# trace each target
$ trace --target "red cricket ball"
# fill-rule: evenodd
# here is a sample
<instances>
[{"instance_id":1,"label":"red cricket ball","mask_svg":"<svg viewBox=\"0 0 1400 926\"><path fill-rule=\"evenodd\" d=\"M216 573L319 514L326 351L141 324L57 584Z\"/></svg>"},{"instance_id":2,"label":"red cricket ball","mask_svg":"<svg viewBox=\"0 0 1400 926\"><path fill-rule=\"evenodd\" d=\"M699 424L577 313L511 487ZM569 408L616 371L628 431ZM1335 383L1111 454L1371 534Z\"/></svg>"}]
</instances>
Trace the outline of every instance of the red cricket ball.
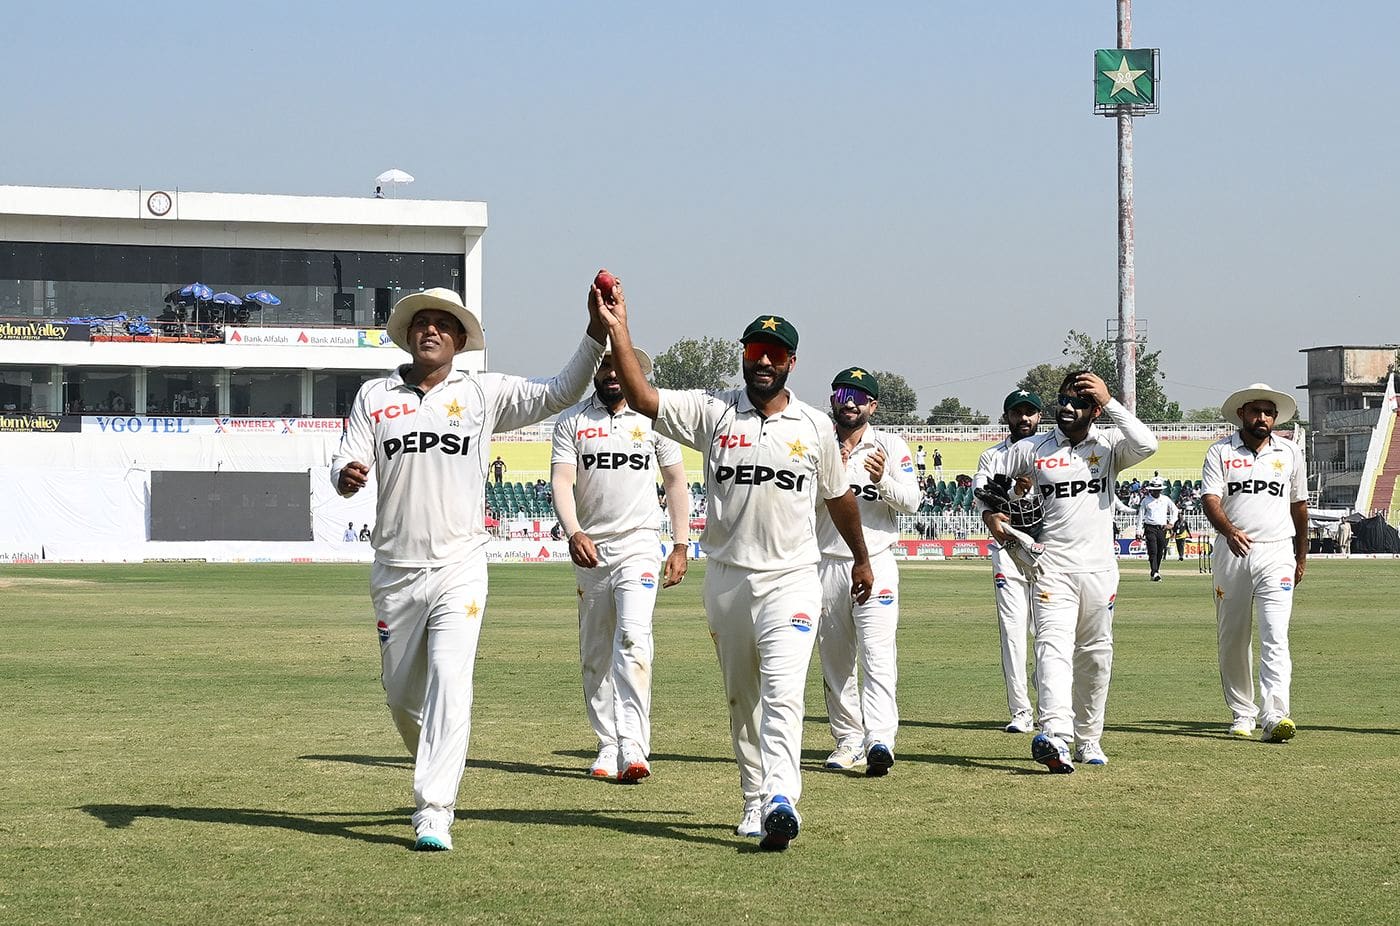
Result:
<instances>
[{"instance_id":1,"label":"red cricket ball","mask_svg":"<svg viewBox=\"0 0 1400 926\"><path fill-rule=\"evenodd\" d=\"M617 278L611 273L605 269L600 270L595 278L594 284L600 291L605 298L612 299L613 295L613 290L617 282Z\"/></svg>"}]
</instances>

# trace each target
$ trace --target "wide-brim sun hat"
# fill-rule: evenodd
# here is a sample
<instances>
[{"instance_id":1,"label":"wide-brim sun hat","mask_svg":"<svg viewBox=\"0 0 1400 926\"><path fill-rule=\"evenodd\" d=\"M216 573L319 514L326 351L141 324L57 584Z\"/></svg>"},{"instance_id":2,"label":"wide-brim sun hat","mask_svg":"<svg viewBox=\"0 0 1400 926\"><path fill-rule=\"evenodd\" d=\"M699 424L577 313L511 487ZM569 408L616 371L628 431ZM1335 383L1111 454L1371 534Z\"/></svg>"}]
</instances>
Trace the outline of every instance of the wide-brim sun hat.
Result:
<instances>
[{"instance_id":1,"label":"wide-brim sun hat","mask_svg":"<svg viewBox=\"0 0 1400 926\"><path fill-rule=\"evenodd\" d=\"M1275 404L1278 412L1275 424L1282 424L1293 419L1297 412L1297 404L1295 399L1286 393L1281 392L1264 383L1255 383L1230 395L1221 407L1222 414L1225 420L1241 426L1243 423L1237 411L1244 405L1256 401L1268 401Z\"/></svg>"},{"instance_id":2,"label":"wide-brim sun hat","mask_svg":"<svg viewBox=\"0 0 1400 926\"><path fill-rule=\"evenodd\" d=\"M420 311L427 309L443 311L453 316L461 323L466 334L466 343L456 353L485 349L484 334L480 320L476 312L464 306L460 295L452 289L438 287L408 295L400 299L394 306L386 326L388 335L395 345L410 353L407 333L414 316Z\"/></svg>"},{"instance_id":3,"label":"wide-brim sun hat","mask_svg":"<svg viewBox=\"0 0 1400 926\"><path fill-rule=\"evenodd\" d=\"M650 375L653 369L653 362L650 356L643 349L633 346L634 355L642 370L643 375ZM609 338L604 351L604 359L613 353L611 339Z\"/></svg>"}]
</instances>

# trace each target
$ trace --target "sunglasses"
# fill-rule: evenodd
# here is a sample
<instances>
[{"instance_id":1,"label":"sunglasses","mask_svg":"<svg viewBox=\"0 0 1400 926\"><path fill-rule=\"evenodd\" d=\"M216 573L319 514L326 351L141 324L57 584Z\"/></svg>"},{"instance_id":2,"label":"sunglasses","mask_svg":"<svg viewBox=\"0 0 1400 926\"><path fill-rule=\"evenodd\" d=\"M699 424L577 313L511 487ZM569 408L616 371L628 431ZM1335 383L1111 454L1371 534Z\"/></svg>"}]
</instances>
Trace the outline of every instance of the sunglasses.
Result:
<instances>
[{"instance_id":1,"label":"sunglasses","mask_svg":"<svg viewBox=\"0 0 1400 926\"><path fill-rule=\"evenodd\" d=\"M873 400L870 394L859 388L848 386L835 387L831 399L834 406L840 407L849 402L857 406L863 406L868 404Z\"/></svg>"},{"instance_id":2,"label":"sunglasses","mask_svg":"<svg viewBox=\"0 0 1400 926\"><path fill-rule=\"evenodd\" d=\"M787 347L772 342L762 341L753 341L744 345L743 357L746 361L757 362L767 357L772 364L777 365L786 364L790 358L791 353Z\"/></svg>"},{"instance_id":3,"label":"sunglasses","mask_svg":"<svg viewBox=\"0 0 1400 926\"><path fill-rule=\"evenodd\" d=\"M1080 410L1092 408L1095 403L1091 398L1080 396L1069 396L1061 393L1057 398L1057 403L1062 406L1069 406Z\"/></svg>"}]
</instances>

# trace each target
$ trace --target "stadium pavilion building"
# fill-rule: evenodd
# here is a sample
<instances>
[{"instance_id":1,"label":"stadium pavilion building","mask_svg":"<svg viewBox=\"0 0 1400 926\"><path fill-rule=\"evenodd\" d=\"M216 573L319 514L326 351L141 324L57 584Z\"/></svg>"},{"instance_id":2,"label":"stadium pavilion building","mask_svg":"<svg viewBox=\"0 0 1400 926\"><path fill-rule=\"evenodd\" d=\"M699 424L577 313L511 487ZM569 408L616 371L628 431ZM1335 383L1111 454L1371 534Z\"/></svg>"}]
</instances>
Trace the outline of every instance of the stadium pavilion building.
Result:
<instances>
[{"instance_id":1,"label":"stadium pavilion building","mask_svg":"<svg viewBox=\"0 0 1400 926\"><path fill-rule=\"evenodd\" d=\"M35 559L116 560L192 555L180 541L199 542L199 557L227 559L369 559L368 543L344 546L348 528L373 522L373 491L343 500L330 491L326 468L359 385L409 359L388 340L383 324L399 295L431 287L452 287L469 306L482 306L482 237L486 229L487 205L477 202L185 192L170 188L117 190L0 186L0 454L6 461L13 489L0 497L0 562ZM484 351L459 356L463 369L485 369Z\"/></svg>"}]
</instances>

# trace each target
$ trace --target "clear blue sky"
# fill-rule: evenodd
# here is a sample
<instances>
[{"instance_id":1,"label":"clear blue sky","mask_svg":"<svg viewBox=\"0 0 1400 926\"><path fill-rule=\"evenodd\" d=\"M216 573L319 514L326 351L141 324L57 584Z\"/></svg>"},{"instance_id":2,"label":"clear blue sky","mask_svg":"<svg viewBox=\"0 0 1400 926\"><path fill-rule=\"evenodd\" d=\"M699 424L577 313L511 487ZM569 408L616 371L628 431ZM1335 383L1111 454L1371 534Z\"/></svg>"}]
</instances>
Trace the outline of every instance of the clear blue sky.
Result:
<instances>
[{"instance_id":1,"label":"clear blue sky","mask_svg":"<svg viewBox=\"0 0 1400 926\"><path fill-rule=\"evenodd\" d=\"M822 402L831 374L848 363L898 371L919 389L923 410L949 394L990 412L1028 365L1058 359L1069 328L1101 334L1116 310L1114 122L1091 114L1092 50L1116 44L1113 0L1042 3L380 3L348 2L54 3L7 7L0 72L6 140L0 183L367 195L377 172L399 166L418 177L408 196L487 201L485 313L493 368L535 375L556 370L583 328L585 287L602 264L626 280L638 342L659 351L681 336L736 336L757 313L784 313L803 337L792 385L809 401ZM1161 114L1136 121L1138 312L1163 360L1169 395L1188 408L1218 404L1226 393L1257 379L1288 390L1305 380L1302 346L1399 341L1395 215L1400 213L1395 3L1137 1L1133 44L1162 48Z\"/></svg>"}]
</instances>

